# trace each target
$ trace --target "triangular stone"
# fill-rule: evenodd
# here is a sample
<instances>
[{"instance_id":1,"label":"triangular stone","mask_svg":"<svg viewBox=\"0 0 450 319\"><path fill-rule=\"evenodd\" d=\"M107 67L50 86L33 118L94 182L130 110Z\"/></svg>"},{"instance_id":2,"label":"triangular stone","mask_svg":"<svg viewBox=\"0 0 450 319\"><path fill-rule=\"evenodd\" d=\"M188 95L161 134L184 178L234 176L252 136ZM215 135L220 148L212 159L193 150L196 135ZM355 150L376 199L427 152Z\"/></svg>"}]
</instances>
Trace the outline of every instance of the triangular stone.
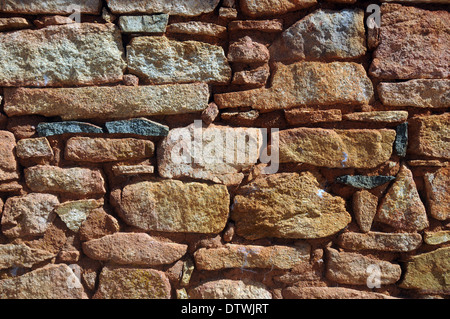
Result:
<instances>
[{"instance_id":1,"label":"triangular stone","mask_svg":"<svg viewBox=\"0 0 450 319\"><path fill-rule=\"evenodd\" d=\"M377 211L378 197L372 194L366 190L360 190L353 195L353 211L357 222L361 230L366 233L370 231L372 223Z\"/></svg>"}]
</instances>

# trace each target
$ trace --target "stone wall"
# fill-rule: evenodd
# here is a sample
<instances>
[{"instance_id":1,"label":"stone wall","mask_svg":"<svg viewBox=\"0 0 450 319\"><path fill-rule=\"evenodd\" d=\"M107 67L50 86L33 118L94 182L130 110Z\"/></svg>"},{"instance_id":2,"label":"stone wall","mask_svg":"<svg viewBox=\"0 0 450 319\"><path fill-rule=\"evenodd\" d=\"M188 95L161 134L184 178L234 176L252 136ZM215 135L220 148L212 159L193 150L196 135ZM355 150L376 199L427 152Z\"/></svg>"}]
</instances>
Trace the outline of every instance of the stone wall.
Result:
<instances>
[{"instance_id":1,"label":"stone wall","mask_svg":"<svg viewBox=\"0 0 450 319\"><path fill-rule=\"evenodd\" d=\"M201 0L167 1L163 0L0 1L0 298L286 298L448 298L450 291L450 78L450 14L445 0L419 1L402 0L377 2L374 11L365 12L370 2L355 0ZM381 25L377 24L376 9L381 7Z\"/></svg>"}]
</instances>

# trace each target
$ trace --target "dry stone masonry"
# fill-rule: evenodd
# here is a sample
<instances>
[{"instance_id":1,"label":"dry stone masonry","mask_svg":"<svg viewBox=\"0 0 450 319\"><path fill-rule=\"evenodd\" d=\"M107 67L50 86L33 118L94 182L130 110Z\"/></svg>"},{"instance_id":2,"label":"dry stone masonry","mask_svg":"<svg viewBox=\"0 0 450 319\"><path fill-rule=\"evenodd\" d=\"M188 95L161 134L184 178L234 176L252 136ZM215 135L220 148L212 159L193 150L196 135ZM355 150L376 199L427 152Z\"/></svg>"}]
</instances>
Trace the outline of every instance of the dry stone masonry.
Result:
<instances>
[{"instance_id":1,"label":"dry stone masonry","mask_svg":"<svg viewBox=\"0 0 450 319\"><path fill-rule=\"evenodd\" d=\"M355 0L26 0L0 1L0 299L242 299L393 299L450 298L450 14L447 0L379 0L380 21L366 10L370 2Z\"/></svg>"}]
</instances>

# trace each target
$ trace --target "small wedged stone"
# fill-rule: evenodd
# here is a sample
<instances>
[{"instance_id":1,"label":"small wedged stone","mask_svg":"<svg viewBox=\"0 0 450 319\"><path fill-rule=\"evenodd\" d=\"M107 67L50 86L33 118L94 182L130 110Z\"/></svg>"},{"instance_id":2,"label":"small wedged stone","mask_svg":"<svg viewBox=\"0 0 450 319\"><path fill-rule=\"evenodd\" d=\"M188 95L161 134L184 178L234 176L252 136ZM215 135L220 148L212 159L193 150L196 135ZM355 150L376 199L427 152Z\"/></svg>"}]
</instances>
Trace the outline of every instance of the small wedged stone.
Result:
<instances>
[{"instance_id":1,"label":"small wedged stone","mask_svg":"<svg viewBox=\"0 0 450 319\"><path fill-rule=\"evenodd\" d=\"M22 139L17 142L16 151L17 157L24 159L49 159L53 158L54 153L46 137L39 137L41 138L36 138Z\"/></svg>"},{"instance_id":2,"label":"small wedged stone","mask_svg":"<svg viewBox=\"0 0 450 319\"><path fill-rule=\"evenodd\" d=\"M438 220L444 221L450 217L450 191L449 187L450 183L450 166L446 166L441 168L433 173L426 173L424 177L425 187L427 198L427 202L430 215L434 218Z\"/></svg>"},{"instance_id":3,"label":"small wedged stone","mask_svg":"<svg viewBox=\"0 0 450 319\"><path fill-rule=\"evenodd\" d=\"M127 48L127 54L128 68L129 72L138 76L144 81L149 84L162 84L181 83L204 82L212 84L226 84L230 82L232 74L231 70L222 47L206 43L195 41L186 41L182 42L169 39L165 37L146 36L133 38Z\"/></svg>"},{"instance_id":4,"label":"small wedged stone","mask_svg":"<svg viewBox=\"0 0 450 319\"><path fill-rule=\"evenodd\" d=\"M246 85L256 87L261 87L265 86L270 75L270 68L268 64L263 65L249 70L245 69L240 71L235 70L233 77L232 84L241 85Z\"/></svg>"},{"instance_id":5,"label":"small wedged stone","mask_svg":"<svg viewBox=\"0 0 450 319\"><path fill-rule=\"evenodd\" d=\"M74 137L73 137L67 141L65 151L65 158L72 161L89 162L101 163L104 162L111 162L127 160L137 160L152 157L155 150L153 142L146 140L130 138L115 139L107 138Z\"/></svg>"},{"instance_id":6,"label":"small wedged stone","mask_svg":"<svg viewBox=\"0 0 450 319\"><path fill-rule=\"evenodd\" d=\"M228 61L236 63L248 63L246 64L255 63L264 63L269 61L270 55L268 50L266 46L262 44L252 40L249 36L245 36L237 41L230 44L227 57Z\"/></svg>"},{"instance_id":7,"label":"small wedged stone","mask_svg":"<svg viewBox=\"0 0 450 319\"><path fill-rule=\"evenodd\" d=\"M171 293L171 286L169 280L165 274L161 271L151 269L118 267L114 266L105 266L99 276L99 285L97 290L92 299L170 299Z\"/></svg>"},{"instance_id":8,"label":"small wedged stone","mask_svg":"<svg viewBox=\"0 0 450 319\"><path fill-rule=\"evenodd\" d=\"M4 181L17 180L19 177L18 167L15 154L16 142L14 134L8 131L0 131L0 183Z\"/></svg>"},{"instance_id":9,"label":"small wedged stone","mask_svg":"<svg viewBox=\"0 0 450 319\"><path fill-rule=\"evenodd\" d=\"M343 120L355 121L360 122L386 123L394 123L403 122L408 119L408 111L373 111L371 112L361 112L351 113L343 115Z\"/></svg>"},{"instance_id":10,"label":"small wedged stone","mask_svg":"<svg viewBox=\"0 0 450 319\"><path fill-rule=\"evenodd\" d=\"M394 252L408 252L416 249L422 244L422 236L418 233L386 233L376 232L360 233L346 232L338 236L338 245L346 249L353 250L374 250Z\"/></svg>"},{"instance_id":11,"label":"small wedged stone","mask_svg":"<svg viewBox=\"0 0 450 319\"><path fill-rule=\"evenodd\" d=\"M257 31L271 33L277 33L283 31L283 20L279 19L274 19L272 20L239 20L233 21L228 24L228 29L230 32L245 31Z\"/></svg>"},{"instance_id":12,"label":"small wedged stone","mask_svg":"<svg viewBox=\"0 0 450 319\"><path fill-rule=\"evenodd\" d=\"M398 156L403 157L405 157L407 153L408 139L408 123L406 122L401 124L396 127L396 137L394 145L394 148Z\"/></svg>"},{"instance_id":13,"label":"small wedged stone","mask_svg":"<svg viewBox=\"0 0 450 319\"><path fill-rule=\"evenodd\" d=\"M306 59L318 59L322 60L345 59L354 59L362 56L366 53L364 21L364 11L360 9L326 10L319 9L305 17L284 31L281 35L270 47L271 59L278 61L292 61Z\"/></svg>"},{"instance_id":14,"label":"small wedged stone","mask_svg":"<svg viewBox=\"0 0 450 319\"><path fill-rule=\"evenodd\" d=\"M89 14L96 15L100 14L102 4L102 0L50 0L42 1L38 0L18 1L13 0L11 1L4 1L0 2L0 12L10 13L27 14L37 15L40 14L73 14L75 9L76 10L83 14Z\"/></svg>"},{"instance_id":15,"label":"small wedged stone","mask_svg":"<svg viewBox=\"0 0 450 319\"><path fill-rule=\"evenodd\" d=\"M315 123L332 122L337 122L342 121L342 113L340 109L320 110L314 110L298 108L293 109L285 110L285 115L287 122L291 125L295 125Z\"/></svg>"},{"instance_id":16,"label":"small wedged stone","mask_svg":"<svg viewBox=\"0 0 450 319\"><path fill-rule=\"evenodd\" d=\"M91 211L79 229L80 240L85 241L101 238L107 235L111 235L120 231L120 226L116 218L106 213L103 209L99 208Z\"/></svg>"},{"instance_id":17,"label":"small wedged stone","mask_svg":"<svg viewBox=\"0 0 450 319\"><path fill-rule=\"evenodd\" d=\"M0 245L0 269L6 269L15 267L19 267L30 268L34 265L39 263L50 259L56 256L56 254L43 250L31 248L23 244L7 244L5 245Z\"/></svg>"},{"instance_id":18,"label":"small wedged stone","mask_svg":"<svg viewBox=\"0 0 450 319\"><path fill-rule=\"evenodd\" d=\"M90 199L86 200L73 201L65 202L56 206L54 211L61 219L66 225L69 229L77 233L82 224L88 217L91 211L102 206L102 202L96 200Z\"/></svg>"},{"instance_id":19,"label":"small wedged stone","mask_svg":"<svg viewBox=\"0 0 450 319\"><path fill-rule=\"evenodd\" d=\"M205 282L188 290L189 299L272 299L272 295L263 284L254 282L245 282L241 280L222 279Z\"/></svg>"},{"instance_id":20,"label":"small wedged stone","mask_svg":"<svg viewBox=\"0 0 450 319\"><path fill-rule=\"evenodd\" d=\"M109 122L105 123L107 133L112 134L130 134L144 136L167 136L169 131L169 127L153 121L149 120L145 118L137 118L133 119Z\"/></svg>"},{"instance_id":21,"label":"small wedged stone","mask_svg":"<svg viewBox=\"0 0 450 319\"><path fill-rule=\"evenodd\" d=\"M223 247L217 248L202 248L196 251L194 255L197 270L220 270L230 268L259 268L282 269L291 269L298 263L309 261L310 257L310 246L306 244L302 246L291 246L293 247L275 245L267 247L252 245L245 245L227 244Z\"/></svg>"},{"instance_id":22,"label":"small wedged stone","mask_svg":"<svg viewBox=\"0 0 450 319\"><path fill-rule=\"evenodd\" d=\"M374 176L354 175L343 175L336 178L336 181L356 188L363 189L372 189L392 181L395 179L395 176Z\"/></svg>"},{"instance_id":23,"label":"small wedged stone","mask_svg":"<svg viewBox=\"0 0 450 319\"><path fill-rule=\"evenodd\" d=\"M4 110L8 116L15 116L37 114L49 117L59 116L64 120L95 119L109 120L133 118L142 116L163 115L182 114L202 111L207 107L209 98L209 89L207 84L203 83L162 85L154 86L112 86L69 88L57 88L35 89L26 88L4 89L5 104Z\"/></svg>"},{"instance_id":24,"label":"small wedged stone","mask_svg":"<svg viewBox=\"0 0 450 319\"><path fill-rule=\"evenodd\" d=\"M169 16L168 14L157 14L153 15L129 16L120 16L119 21L119 25L122 32L126 34L131 33L164 33L168 24Z\"/></svg>"},{"instance_id":25,"label":"small wedged stone","mask_svg":"<svg viewBox=\"0 0 450 319\"><path fill-rule=\"evenodd\" d=\"M100 170L96 169L81 168L77 167L71 168L62 168L54 166L44 165L38 165L25 169L25 179L26 183L30 189L36 192L46 192L60 194L68 194L74 196L101 195L106 193L104 179Z\"/></svg>"},{"instance_id":26,"label":"small wedged stone","mask_svg":"<svg viewBox=\"0 0 450 319\"><path fill-rule=\"evenodd\" d=\"M154 266L166 264L170 264L180 259L187 252L187 245L172 243L161 242L144 233L118 233L105 236L98 239L94 239L83 243L83 251L89 258L121 265L150 266Z\"/></svg>"},{"instance_id":27,"label":"small wedged stone","mask_svg":"<svg viewBox=\"0 0 450 319\"><path fill-rule=\"evenodd\" d=\"M206 13L212 12L219 4L220 0L187 0L181 2L177 1L155 0L142 0L138 1L120 0L107 0L108 8L115 14L123 14L146 13L150 14L161 13L179 16L197 16Z\"/></svg>"},{"instance_id":28,"label":"small wedged stone","mask_svg":"<svg viewBox=\"0 0 450 319\"><path fill-rule=\"evenodd\" d=\"M341 287L298 287L294 286L283 289L282 293L284 298L289 299L391 299L391 297L380 293L370 292L347 288Z\"/></svg>"},{"instance_id":29,"label":"small wedged stone","mask_svg":"<svg viewBox=\"0 0 450 319\"><path fill-rule=\"evenodd\" d=\"M188 22L184 22L174 23L170 24L167 28L167 33L178 34L187 34L193 36L204 36L222 39L227 37L227 28L223 26L212 23L197 21L190 21Z\"/></svg>"},{"instance_id":30,"label":"small wedged stone","mask_svg":"<svg viewBox=\"0 0 450 319\"><path fill-rule=\"evenodd\" d=\"M64 264L56 264L47 266L17 277L9 279L0 280L0 299L88 299L83 287L79 279L68 265Z\"/></svg>"},{"instance_id":31,"label":"small wedged stone","mask_svg":"<svg viewBox=\"0 0 450 319\"><path fill-rule=\"evenodd\" d=\"M377 197L366 190L361 190L354 193L353 198L353 212L355 216L357 222L361 230L366 233L370 231L374 218L377 212L378 201L378 197Z\"/></svg>"},{"instance_id":32,"label":"small wedged stone","mask_svg":"<svg viewBox=\"0 0 450 319\"><path fill-rule=\"evenodd\" d=\"M450 242L450 230L446 230L444 231L439 231L433 232L429 231L425 231L424 236L424 242L429 245L438 245Z\"/></svg>"},{"instance_id":33,"label":"small wedged stone","mask_svg":"<svg viewBox=\"0 0 450 319\"><path fill-rule=\"evenodd\" d=\"M315 0L267 0L263 1L259 0L241 0L240 5L241 9L244 14L253 18L259 17L270 16L275 16L289 12L298 10L310 7L316 4L318 2Z\"/></svg>"},{"instance_id":34,"label":"small wedged stone","mask_svg":"<svg viewBox=\"0 0 450 319\"><path fill-rule=\"evenodd\" d=\"M20 29L21 29L33 26L32 25L27 19L19 17L9 17L5 18L0 18L0 31L6 31Z\"/></svg>"},{"instance_id":35,"label":"small wedged stone","mask_svg":"<svg viewBox=\"0 0 450 319\"><path fill-rule=\"evenodd\" d=\"M43 28L52 25L60 25L76 23L75 19L65 16L58 15L54 16L44 16L37 19L32 22L39 28Z\"/></svg>"},{"instance_id":36,"label":"small wedged stone","mask_svg":"<svg viewBox=\"0 0 450 319\"><path fill-rule=\"evenodd\" d=\"M135 165L115 165L112 167L112 171L115 176L128 176L139 175L150 174L154 174L155 170L154 166L146 164L139 164Z\"/></svg>"},{"instance_id":37,"label":"small wedged stone","mask_svg":"<svg viewBox=\"0 0 450 319\"><path fill-rule=\"evenodd\" d=\"M66 122L61 122L39 123L35 130L39 136L44 137L67 134L78 134L82 133L91 134L100 134L104 133L102 128L89 123L80 122L76 121L64 121Z\"/></svg>"}]
</instances>

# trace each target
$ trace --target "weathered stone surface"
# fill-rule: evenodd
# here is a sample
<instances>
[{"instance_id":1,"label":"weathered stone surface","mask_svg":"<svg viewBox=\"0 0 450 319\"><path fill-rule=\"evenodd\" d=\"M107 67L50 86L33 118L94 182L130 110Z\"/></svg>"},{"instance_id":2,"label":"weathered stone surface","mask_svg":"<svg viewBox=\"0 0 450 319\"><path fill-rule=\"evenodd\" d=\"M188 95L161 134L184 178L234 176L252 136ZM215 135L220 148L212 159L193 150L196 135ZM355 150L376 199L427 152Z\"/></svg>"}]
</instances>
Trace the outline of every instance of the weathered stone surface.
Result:
<instances>
[{"instance_id":1,"label":"weathered stone surface","mask_svg":"<svg viewBox=\"0 0 450 319\"><path fill-rule=\"evenodd\" d=\"M292 269L297 263L309 261L310 256L310 246L307 244L295 247L281 246L276 245L267 247L251 245L242 245L228 244L220 248L202 248L196 251L194 255L197 269L202 270L219 270L229 268L259 268L282 269Z\"/></svg>"},{"instance_id":2,"label":"weathered stone surface","mask_svg":"<svg viewBox=\"0 0 450 319\"><path fill-rule=\"evenodd\" d=\"M360 285L367 285L368 279L371 274L368 270L370 266L376 266L380 268L379 279L381 285L393 284L399 280L402 272L400 265L372 258L366 257L357 253L352 253L340 252L334 249L328 248L327 251L327 264L326 277L330 280L341 284Z\"/></svg>"},{"instance_id":3,"label":"weathered stone surface","mask_svg":"<svg viewBox=\"0 0 450 319\"><path fill-rule=\"evenodd\" d=\"M253 282L246 283L240 280L221 279L221 280L210 281L188 290L189 299L272 299L272 295L262 283L251 283Z\"/></svg>"},{"instance_id":4,"label":"weathered stone surface","mask_svg":"<svg viewBox=\"0 0 450 319\"><path fill-rule=\"evenodd\" d=\"M87 296L81 283L70 267L65 264L59 264L55 265L50 265L33 271L24 275L9 279L0 280L0 299L87 299Z\"/></svg>"},{"instance_id":5,"label":"weathered stone surface","mask_svg":"<svg viewBox=\"0 0 450 319\"><path fill-rule=\"evenodd\" d=\"M340 287L305 287L296 286L283 289L283 297L287 299L391 299L389 296L379 293L363 291L352 289Z\"/></svg>"},{"instance_id":6,"label":"weathered stone surface","mask_svg":"<svg viewBox=\"0 0 450 319\"><path fill-rule=\"evenodd\" d=\"M55 15L57 16L46 16L40 17L32 22L39 28L43 28L52 25L60 25L76 23L75 19L65 16Z\"/></svg>"},{"instance_id":7,"label":"weathered stone surface","mask_svg":"<svg viewBox=\"0 0 450 319\"><path fill-rule=\"evenodd\" d=\"M202 14L211 12L216 8L220 1L221 0L189 0L181 2L175 2L163 0L153 0L133 1L131 2L127 0L107 0L108 6L114 14L148 13L150 14L163 12L171 15L188 16L197 16Z\"/></svg>"},{"instance_id":8,"label":"weathered stone surface","mask_svg":"<svg viewBox=\"0 0 450 319\"><path fill-rule=\"evenodd\" d=\"M394 123L403 122L408 119L408 111L373 111L371 112L361 112L351 113L343 115L343 120L346 120L362 122L387 123Z\"/></svg>"},{"instance_id":9,"label":"weathered stone surface","mask_svg":"<svg viewBox=\"0 0 450 319\"><path fill-rule=\"evenodd\" d=\"M4 90L5 102L4 110L8 116L38 114L48 117L59 116L64 120L89 119L123 119L142 116L179 114L202 111L208 106L209 90L207 85L203 83L195 83L193 84L184 84L130 87L126 86L104 87L63 88L47 89L32 89L24 88Z\"/></svg>"},{"instance_id":10,"label":"weathered stone surface","mask_svg":"<svg viewBox=\"0 0 450 319\"><path fill-rule=\"evenodd\" d=\"M130 138L115 139L107 138L74 137L73 137L67 141L65 151L65 158L69 160L85 162L107 162L127 160L135 160L147 158L153 156L155 147L152 141L146 140Z\"/></svg>"},{"instance_id":11,"label":"weathered stone surface","mask_svg":"<svg viewBox=\"0 0 450 319\"><path fill-rule=\"evenodd\" d=\"M171 288L169 280L163 272L151 269L127 268L109 266L104 267L100 275L98 290L93 297L95 299L169 299L171 294Z\"/></svg>"},{"instance_id":12,"label":"weathered stone surface","mask_svg":"<svg viewBox=\"0 0 450 319\"><path fill-rule=\"evenodd\" d=\"M72 14L76 8L80 13L98 15L100 12L102 5L102 0L51 0L45 1L33 0L21 1L10 0L0 2L0 12L27 14Z\"/></svg>"},{"instance_id":13,"label":"weathered stone surface","mask_svg":"<svg viewBox=\"0 0 450 319\"><path fill-rule=\"evenodd\" d=\"M54 208L60 203L56 196L48 194L40 194L32 193L23 196L11 197L6 200L2 220L1 222L3 234L9 237L38 236L43 235L55 216L53 212Z\"/></svg>"},{"instance_id":14,"label":"weathered stone surface","mask_svg":"<svg viewBox=\"0 0 450 319\"><path fill-rule=\"evenodd\" d=\"M146 174L153 174L155 170L154 166L146 164L138 164L136 165L114 165L112 168L113 174L116 176L128 176Z\"/></svg>"},{"instance_id":15,"label":"weathered stone surface","mask_svg":"<svg viewBox=\"0 0 450 319\"><path fill-rule=\"evenodd\" d=\"M441 231L433 232L425 231L424 236L424 242L429 245L439 245L445 243L450 242L450 230L444 230L446 231Z\"/></svg>"},{"instance_id":16,"label":"weathered stone surface","mask_svg":"<svg viewBox=\"0 0 450 319\"><path fill-rule=\"evenodd\" d=\"M233 20L237 19L238 13L238 11L234 8L229 8L221 7L219 10L219 16L221 19L228 20Z\"/></svg>"},{"instance_id":17,"label":"weathered stone surface","mask_svg":"<svg viewBox=\"0 0 450 319\"><path fill-rule=\"evenodd\" d=\"M105 183L102 174L98 169L78 168L62 168L54 166L44 165L40 165L25 169L25 180L29 188L36 192L45 192L61 194L68 194L76 196L81 196L105 194Z\"/></svg>"},{"instance_id":18,"label":"weathered stone surface","mask_svg":"<svg viewBox=\"0 0 450 319\"><path fill-rule=\"evenodd\" d=\"M395 131L386 129L376 130L363 129L345 130L333 130L317 128L294 128L296 129L283 130L278 133L273 134L279 138L279 144L280 163L298 162L319 166L337 168L349 167L364 168L373 168L387 161L391 157L394 139L395 139Z\"/></svg>"},{"instance_id":19,"label":"weathered stone surface","mask_svg":"<svg viewBox=\"0 0 450 319\"><path fill-rule=\"evenodd\" d=\"M220 112L217 105L213 102L211 102L208 106L202 113L201 117L203 122L207 125L209 125L219 116Z\"/></svg>"},{"instance_id":20,"label":"weathered stone surface","mask_svg":"<svg viewBox=\"0 0 450 319\"><path fill-rule=\"evenodd\" d=\"M109 122L105 123L106 131L110 134L130 134L144 136L167 136L169 131L169 127L153 121L149 120L145 118L137 118L133 119L125 120Z\"/></svg>"},{"instance_id":21,"label":"weathered stone surface","mask_svg":"<svg viewBox=\"0 0 450 319\"><path fill-rule=\"evenodd\" d=\"M391 2L404 3L408 4L409 3L413 4L424 3L430 3L443 4L447 4L448 2L448 0L381 0L381 2Z\"/></svg>"},{"instance_id":22,"label":"weathered stone surface","mask_svg":"<svg viewBox=\"0 0 450 319\"><path fill-rule=\"evenodd\" d=\"M422 236L417 233L383 233L379 232L359 233L347 232L342 234L338 238L338 245L346 249L355 250L375 250L397 252L408 252L416 249L422 244Z\"/></svg>"},{"instance_id":23,"label":"weathered stone surface","mask_svg":"<svg viewBox=\"0 0 450 319\"><path fill-rule=\"evenodd\" d=\"M373 87L362 65L349 62L334 62L330 63L316 62L300 62L287 65L277 63L273 78L271 87L215 95L215 101L220 108L252 107L263 112L268 112L279 109L286 109L301 106L325 106L339 104L361 105L369 103L373 96Z\"/></svg>"},{"instance_id":24,"label":"weathered stone surface","mask_svg":"<svg viewBox=\"0 0 450 319\"><path fill-rule=\"evenodd\" d=\"M326 10L319 9L299 21L283 32L281 36L274 42L270 48L271 58L278 61L289 61L307 59L316 59L327 60L357 58L363 56L366 51L365 41L364 16L364 11L360 9Z\"/></svg>"},{"instance_id":25,"label":"weathered stone surface","mask_svg":"<svg viewBox=\"0 0 450 319\"><path fill-rule=\"evenodd\" d=\"M361 230L366 233L370 231L373 221L377 211L378 197L377 197L366 190L360 190L362 191L355 192L353 196L353 212L355 216L357 222Z\"/></svg>"},{"instance_id":26,"label":"weathered stone surface","mask_svg":"<svg viewBox=\"0 0 450 319\"><path fill-rule=\"evenodd\" d=\"M124 74L123 79L123 84L127 86L135 86L135 87L139 85L139 81L140 81L139 77L136 76L132 74Z\"/></svg>"},{"instance_id":27,"label":"weathered stone surface","mask_svg":"<svg viewBox=\"0 0 450 319\"><path fill-rule=\"evenodd\" d=\"M53 258L56 254L43 250L29 248L29 247L23 244L8 244L6 245L0 245L0 269L6 269L16 267L21 267L30 268L34 265L49 259Z\"/></svg>"},{"instance_id":28,"label":"weathered stone surface","mask_svg":"<svg viewBox=\"0 0 450 319\"><path fill-rule=\"evenodd\" d=\"M328 122L338 122L342 120L342 113L340 109L320 110L314 110L298 108L293 109L285 110L285 115L287 122L291 125L295 125L315 123Z\"/></svg>"},{"instance_id":29,"label":"weathered stone surface","mask_svg":"<svg viewBox=\"0 0 450 319\"><path fill-rule=\"evenodd\" d=\"M235 221L238 234L248 239L256 239L266 237L297 238L303 238L307 239L327 237L336 233L345 227L350 223L351 217L345 209L345 202L342 198L331 195L322 189L313 174L309 172L300 173L286 173L270 175L259 178L247 185L240 188L233 201L231 218Z\"/></svg>"},{"instance_id":30,"label":"weathered stone surface","mask_svg":"<svg viewBox=\"0 0 450 319\"><path fill-rule=\"evenodd\" d=\"M450 28L446 22L450 19L450 13L446 11L430 11L409 6L403 6L396 4L383 4L381 8L382 12L380 34L380 43L374 53L372 64L369 71L372 76L383 80L429 78L448 78L450 74L450 57L447 52L450 42Z\"/></svg>"},{"instance_id":31,"label":"weathered stone surface","mask_svg":"<svg viewBox=\"0 0 450 319\"><path fill-rule=\"evenodd\" d=\"M171 40L165 37L152 37L139 37L133 38L131 42L127 47L127 52L128 68L129 72L140 77L144 82L154 84L177 83L204 82L218 84L227 84L231 79L231 69L229 66L222 47L206 43L195 41L187 41L183 42Z\"/></svg>"},{"instance_id":32,"label":"weathered stone surface","mask_svg":"<svg viewBox=\"0 0 450 319\"><path fill-rule=\"evenodd\" d=\"M169 14L157 14L153 15L129 16L120 16L119 21L119 25L123 33L163 33L166 31L166 27L168 23L169 18Z\"/></svg>"},{"instance_id":33,"label":"weathered stone surface","mask_svg":"<svg viewBox=\"0 0 450 319\"><path fill-rule=\"evenodd\" d=\"M388 190L386 195L381 201L376 217L376 220L396 228L409 231L419 231L424 229L429 226L425 208L418 193L413 177L412 173L407 167L403 165L396 177L395 181Z\"/></svg>"},{"instance_id":34,"label":"weathered stone surface","mask_svg":"<svg viewBox=\"0 0 450 319\"><path fill-rule=\"evenodd\" d=\"M15 151L16 143L14 135L10 132L6 131L0 131L0 182L3 181L14 180L19 178L19 174L16 160L15 155Z\"/></svg>"},{"instance_id":35,"label":"weathered stone surface","mask_svg":"<svg viewBox=\"0 0 450 319\"><path fill-rule=\"evenodd\" d=\"M410 131L409 138L409 147L408 151L413 154L418 155L440 158L450 159L450 141L447 136L450 136L450 113L443 113L445 114L438 115L420 116L410 119L409 124Z\"/></svg>"},{"instance_id":36,"label":"weathered stone surface","mask_svg":"<svg viewBox=\"0 0 450 319\"><path fill-rule=\"evenodd\" d=\"M230 32L239 31L258 31L270 33L277 33L283 31L283 20L279 19L274 19L272 20L241 20L233 21L228 24L228 29Z\"/></svg>"},{"instance_id":37,"label":"weathered stone surface","mask_svg":"<svg viewBox=\"0 0 450 319\"><path fill-rule=\"evenodd\" d=\"M86 241L96 239L119 232L120 226L117 220L112 216L108 214L102 209L93 209L89 214L79 229L80 239Z\"/></svg>"},{"instance_id":38,"label":"weathered stone surface","mask_svg":"<svg viewBox=\"0 0 450 319\"><path fill-rule=\"evenodd\" d=\"M353 187L363 189L372 189L382 185L391 181L395 179L395 176L377 176L351 175L342 175L344 176L339 176L336 180L341 183L346 184Z\"/></svg>"},{"instance_id":39,"label":"weathered stone surface","mask_svg":"<svg viewBox=\"0 0 450 319\"><path fill-rule=\"evenodd\" d=\"M114 25L106 24L80 23L82 24L69 24L49 27L37 30L23 30L0 34L0 63L2 67L0 74L0 86L53 86L94 85L119 82L122 78L125 65L123 58L123 49L120 33ZM70 66L66 63L70 60Z\"/></svg>"},{"instance_id":40,"label":"weathered stone surface","mask_svg":"<svg viewBox=\"0 0 450 319\"><path fill-rule=\"evenodd\" d=\"M22 190L23 186L19 183L16 181L12 181L10 182L1 183L0 186L0 192L18 192Z\"/></svg>"},{"instance_id":41,"label":"weathered stone surface","mask_svg":"<svg viewBox=\"0 0 450 319\"><path fill-rule=\"evenodd\" d=\"M43 137L59 135L68 134L77 134L81 133L94 134L102 134L103 130L102 128L89 123L86 123L74 121L67 121L63 122L38 123L36 130L39 136Z\"/></svg>"},{"instance_id":42,"label":"weathered stone surface","mask_svg":"<svg viewBox=\"0 0 450 319\"><path fill-rule=\"evenodd\" d=\"M450 269L450 247L445 247L426 253L411 257L411 261L406 264L406 272L403 280L400 285L402 288L409 289L415 289L426 293L435 292L439 293L440 292L448 293L450 290L450 283L449 279Z\"/></svg>"},{"instance_id":43,"label":"weathered stone surface","mask_svg":"<svg viewBox=\"0 0 450 319\"><path fill-rule=\"evenodd\" d=\"M227 57L229 62L248 63L261 63L268 62L270 57L269 51L266 46L262 44L252 40L249 36L245 36L237 41L230 44Z\"/></svg>"},{"instance_id":44,"label":"weathered stone surface","mask_svg":"<svg viewBox=\"0 0 450 319\"><path fill-rule=\"evenodd\" d=\"M417 79L404 82L383 82L378 85L378 91L380 99L384 105L396 107L407 107L409 106L421 108L444 108L450 106L450 80L446 79Z\"/></svg>"},{"instance_id":45,"label":"weathered stone surface","mask_svg":"<svg viewBox=\"0 0 450 319\"><path fill-rule=\"evenodd\" d=\"M402 123L396 127L396 137L394 145L394 148L398 156L403 157L405 157L407 152L408 140L408 123Z\"/></svg>"},{"instance_id":46,"label":"weathered stone surface","mask_svg":"<svg viewBox=\"0 0 450 319\"><path fill-rule=\"evenodd\" d=\"M18 158L25 159L31 159L29 158L38 159L51 159L54 154L52 149L48 141L44 136L39 138L22 139L17 142L16 153Z\"/></svg>"},{"instance_id":47,"label":"weathered stone surface","mask_svg":"<svg viewBox=\"0 0 450 319\"><path fill-rule=\"evenodd\" d=\"M225 227L228 218L229 208L229 195L227 189L224 185L209 185L202 183L186 183L176 180L163 180L154 182L142 182L125 186L122 192L120 207L121 218L127 223L147 231L151 230L171 232L216 233L221 232Z\"/></svg>"},{"instance_id":48,"label":"weathered stone surface","mask_svg":"<svg viewBox=\"0 0 450 319\"><path fill-rule=\"evenodd\" d=\"M27 19L18 17L8 17L6 18L0 18L0 31L5 31L25 28L33 26L32 25Z\"/></svg>"},{"instance_id":49,"label":"weathered stone surface","mask_svg":"<svg viewBox=\"0 0 450 319\"><path fill-rule=\"evenodd\" d=\"M191 21L187 22L182 22L170 24L167 28L167 33L182 34L188 34L194 36L205 36L217 38L225 38L227 35L227 28L223 26L212 23L197 21Z\"/></svg>"},{"instance_id":50,"label":"weathered stone surface","mask_svg":"<svg viewBox=\"0 0 450 319\"><path fill-rule=\"evenodd\" d=\"M232 84L241 85L255 86L260 87L265 86L266 83L270 75L270 68L268 64L265 64L249 70L246 69L239 71L234 72Z\"/></svg>"},{"instance_id":51,"label":"weathered stone surface","mask_svg":"<svg viewBox=\"0 0 450 319\"><path fill-rule=\"evenodd\" d=\"M88 241L83 244L83 251L91 259L111 262L116 264L125 265L148 266L153 266L166 264L170 264L180 259L187 252L187 245L162 242L155 239L144 233L117 233L105 236L101 238Z\"/></svg>"},{"instance_id":52,"label":"weathered stone surface","mask_svg":"<svg viewBox=\"0 0 450 319\"><path fill-rule=\"evenodd\" d=\"M161 176L167 178L174 178L189 177L211 181L228 185L239 184L244 176L241 171L252 166L257 162L263 141L261 130L254 128L235 128L223 126L211 125L206 128L202 128L195 123L185 127L171 130L168 135L158 147L158 171Z\"/></svg>"},{"instance_id":53,"label":"weathered stone surface","mask_svg":"<svg viewBox=\"0 0 450 319\"><path fill-rule=\"evenodd\" d=\"M433 173L427 173L424 178L425 186L427 197L429 213L433 218L444 221L450 217L450 191L449 187L450 183L450 166L446 166Z\"/></svg>"},{"instance_id":54,"label":"weathered stone surface","mask_svg":"<svg viewBox=\"0 0 450 319\"><path fill-rule=\"evenodd\" d=\"M259 0L241 0L240 3L241 9L244 14L251 17L274 16L282 14L289 12L307 8L316 4L318 2L315 0L267 0L263 1Z\"/></svg>"},{"instance_id":55,"label":"weathered stone surface","mask_svg":"<svg viewBox=\"0 0 450 319\"><path fill-rule=\"evenodd\" d=\"M78 232L79 228L89 215L91 211L102 206L101 201L89 199L89 200L70 201L61 204L56 207L54 211L61 219L66 225L69 229L75 232Z\"/></svg>"}]
</instances>

